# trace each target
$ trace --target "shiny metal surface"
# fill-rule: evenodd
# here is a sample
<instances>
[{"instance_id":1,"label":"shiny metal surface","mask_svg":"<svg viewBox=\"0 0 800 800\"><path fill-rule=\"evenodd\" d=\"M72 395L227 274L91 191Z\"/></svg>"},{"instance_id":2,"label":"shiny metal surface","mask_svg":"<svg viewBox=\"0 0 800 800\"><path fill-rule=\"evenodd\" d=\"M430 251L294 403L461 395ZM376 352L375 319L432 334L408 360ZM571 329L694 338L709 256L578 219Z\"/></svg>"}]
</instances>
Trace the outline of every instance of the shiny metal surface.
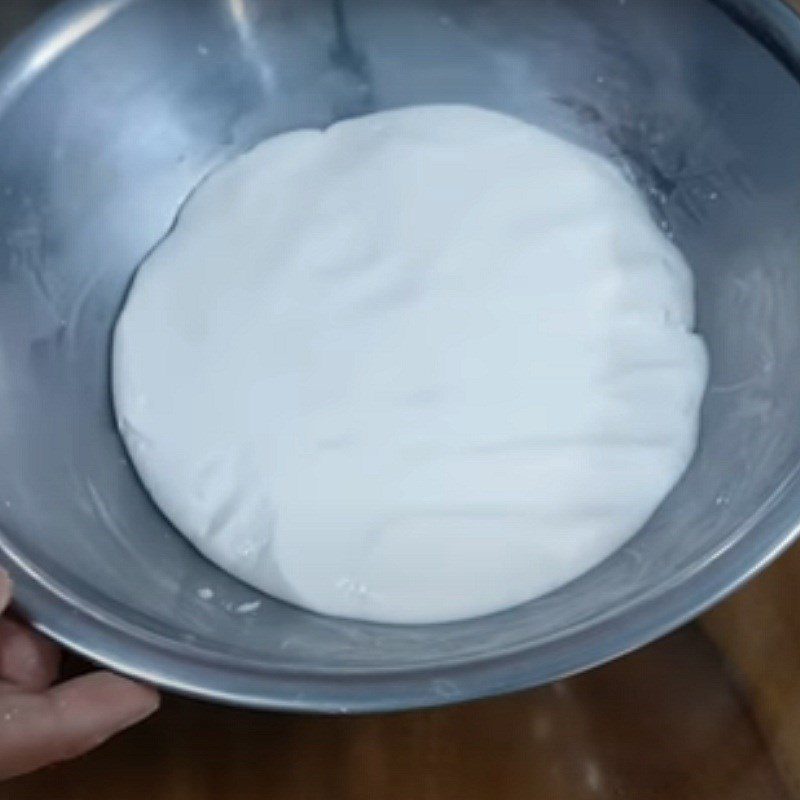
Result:
<instances>
[{"instance_id":1,"label":"shiny metal surface","mask_svg":"<svg viewBox=\"0 0 800 800\"><path fill-rule=\"evenodd\" d=\"M672 628L728 592L780 552L796 535L800 513L800 147L800 21L780 2L525 0L273 0L80 0L60 6L0 57L0 545L18 581L19 604L41 628L95 660L189 694L260 707L338 712L401 708L452 702L532 686L610 659ZM492 617L447 626L394 628L323 618L259 596L203 560L162 518L136 480L113 424L108 391L108 335L132 274L146 252L166 233L184 197L210 169L271 133L385 107L431 101L475 102L527 118L623 160L696 269L700 327L711 349L712 372L698 457L679 487L635 540L591 573L545 598ZM242 613L258 598L258 611Z\"/></svg>"}]
</instances>

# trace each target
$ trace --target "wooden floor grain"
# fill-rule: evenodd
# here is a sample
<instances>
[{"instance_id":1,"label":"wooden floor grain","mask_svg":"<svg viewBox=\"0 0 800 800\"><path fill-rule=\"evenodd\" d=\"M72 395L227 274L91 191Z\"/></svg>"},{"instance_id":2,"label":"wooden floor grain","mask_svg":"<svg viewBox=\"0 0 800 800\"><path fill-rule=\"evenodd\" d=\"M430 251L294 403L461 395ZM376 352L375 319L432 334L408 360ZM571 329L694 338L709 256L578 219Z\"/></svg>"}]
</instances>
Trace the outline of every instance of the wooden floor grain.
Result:
<instances>
[{"instance_id":1,"label":"wooden floor grain","mask_svg":"<svg viewBox=\"0 0 800 800\"><path fill-rule=\"evenodd\" d=\"M362 800L588 800L592 798L621 798L633 800L790 800L760 732L717 651L697 627L690 627L614 664L549 687L501 699L447 709L397 715L356 718L295 717L232 710L171 698L159 716L89 757L0 787L2 800Z\"/></svg>"},{"instance_id":2,"label":"wooden floor grain","mask_svg":"<svg viewBox=\"0 0 800 800\"><path fill-rule=\"evenodd\" d=\"M748 701L752 713L770 746L773 757L794 797L800 798L800 546L795 546L765 573L702 619L703 628L723 653Z\"/></svg>"}]
</instances>

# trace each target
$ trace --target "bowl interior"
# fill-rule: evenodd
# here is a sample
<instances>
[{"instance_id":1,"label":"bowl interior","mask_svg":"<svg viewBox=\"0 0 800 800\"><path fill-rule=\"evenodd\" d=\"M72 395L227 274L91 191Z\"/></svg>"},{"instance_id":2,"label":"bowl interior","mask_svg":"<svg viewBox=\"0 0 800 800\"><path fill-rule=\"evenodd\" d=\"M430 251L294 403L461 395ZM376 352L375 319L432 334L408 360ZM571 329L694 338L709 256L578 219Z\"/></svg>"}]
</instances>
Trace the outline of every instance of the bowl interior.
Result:
<instances>
[{"instance_id":1,"label":"bowl interior","mask_svg":"<svg viewBox=\"0 0 800 800\"><path fill-rule=\"evenodd\" d=\"M631 638L599 651L592 631L612 638L635 619L640 639L659 632L644 610L684 585L699 605L723 587L702 579L727 552L740 554L727 581L751 569L767 550L789 534L798 504L794 480L800 447L800 89L792 71L717 4L705 1L367 0L145 0L71 3L6 55L0 76L0 525L3 549L26 577L19 590L23 604L45 627L102 658L113 658L70 632L69 614L88 615L122 641L137 641L138 671L147 672L147 647L168 654L150 674L165 683L189 661L209 664L219 674L324 676L329 696L336 696L335 680L400 672L439 676L394 701L400 706L482 692L457 677L463 666L525 653L526 676L498 678L495 688L543 680L599 660L630 644ZM214 167L270 134L384 108L424 102L467 102L526 118L623 161L696 272L699 326L711 351L711 376L698 455L684 479L640 534L595 570L551 595L491 617L442 627L390 627L326 619L261 596L204 561L165 521L137 481L115 428L109 397L109 335L136 265L168 230L186 194ZM41 598L63 599L57 608Z\"/></svg>"}]
</instances>

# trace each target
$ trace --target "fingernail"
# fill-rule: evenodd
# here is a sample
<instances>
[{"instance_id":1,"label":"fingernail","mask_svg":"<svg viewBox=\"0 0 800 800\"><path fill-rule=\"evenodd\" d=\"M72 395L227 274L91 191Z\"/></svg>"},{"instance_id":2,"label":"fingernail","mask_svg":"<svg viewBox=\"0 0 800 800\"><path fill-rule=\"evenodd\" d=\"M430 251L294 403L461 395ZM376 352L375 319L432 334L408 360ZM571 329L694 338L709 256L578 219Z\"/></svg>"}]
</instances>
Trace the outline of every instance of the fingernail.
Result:
<instances>
[{"instance_id":1,"label":"fingernail","mask_svg":"<svg viewBox=\"0 0 800 800\"><path fill-rule=\"evenodd\" d=\"M152 697L147 702L142 704L139 708L134 711L124 724L125 728L134 725L146 719L156 712L160 707L161 702L160 695L154 692Z\"/></svg>"}]
</instances>

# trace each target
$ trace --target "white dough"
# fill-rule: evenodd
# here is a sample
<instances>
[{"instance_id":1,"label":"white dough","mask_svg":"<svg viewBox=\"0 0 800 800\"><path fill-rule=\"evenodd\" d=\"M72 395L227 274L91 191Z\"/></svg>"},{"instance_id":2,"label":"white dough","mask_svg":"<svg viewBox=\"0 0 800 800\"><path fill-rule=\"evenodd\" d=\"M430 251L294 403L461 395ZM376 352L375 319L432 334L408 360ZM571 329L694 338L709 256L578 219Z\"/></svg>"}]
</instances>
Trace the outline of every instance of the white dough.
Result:
<instances>
[{"instance_id":1,"label":"white dough","mask_svg":"<svg viewBox=\"0 0 800 800\"><path fill-rule=\"evenodd\" d=\"M636 190L607 161L518 120L462 105L405 108L272 138L212 175L187 202L173 231L142 265L114 334L113 389L120 428L146 488L175 526L217 565L270 594L325 614L398 623L446 621L481 615L521 603L567 583L605 558L639 529L680 477L694 452L707 370L705 348L693 331L693 281L683 258L652 221Z\"/></svg>"}]
</instances>

